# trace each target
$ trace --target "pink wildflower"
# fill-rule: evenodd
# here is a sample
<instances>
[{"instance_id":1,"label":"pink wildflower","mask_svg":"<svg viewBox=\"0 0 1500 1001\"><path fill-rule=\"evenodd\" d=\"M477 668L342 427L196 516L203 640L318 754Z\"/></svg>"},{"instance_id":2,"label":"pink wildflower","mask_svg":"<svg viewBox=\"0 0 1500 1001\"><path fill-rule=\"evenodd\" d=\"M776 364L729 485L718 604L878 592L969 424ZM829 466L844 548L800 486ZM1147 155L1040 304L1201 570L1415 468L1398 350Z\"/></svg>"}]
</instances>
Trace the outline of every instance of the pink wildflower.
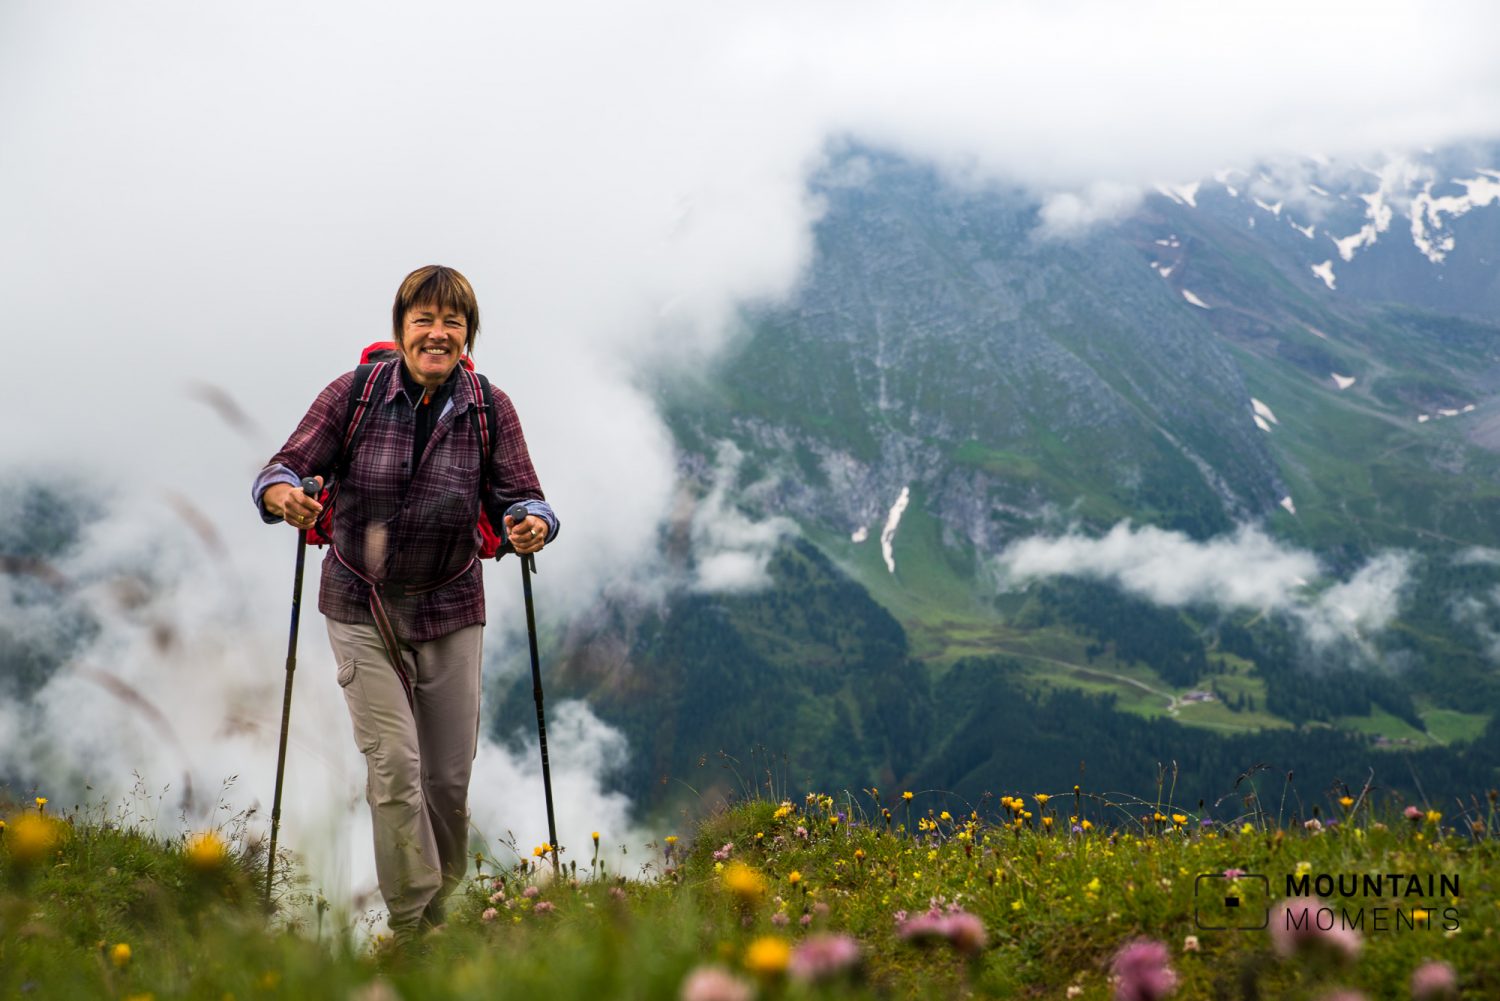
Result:
<instances>
[{"instance_id":1,"label":"pink wildflower","mask_svg":"<svg viewBox=\"0 0 1500 1001\"><path fill-rule=\"evenodd\" d=\"M1317 898L1298 897L1284 901L1277 905L1270 916L1269 929L1275 949L1281 956L1290 956L1305 952L1323 953L1345 961L1354 961L1362 947L1362 939L1358 930L1345 926L1338 913L1322 905ZM1326 922L1327 928L1319 922Z\"/></svg>"},{"instance_id":2,"label":"pink wildflower","mask_svg":"<svg viewBox=\"0 0 1500 1001\"><path fill-rule=\"evenodd\" d=\"M506 899L503 892L497 891L488 898L490 903L498 903Z\"/></svg>"},{"instance_id":3,"label":"pink wildflower","mask_svg":"<svg viewBox=\"0 0 1500 1001\"><path fill-rule=\"evenodd\" d=\"M1148 939L1138 939L1123 946L1115 956L1113 962L1113 972L1116 978L1114 994L1116 1001L1157 1001L1173 992L1177 984L1177 976L1169 963L1169 948L1163 943Z\"/></svg>"},{"instance_id":4,"label":"pink wildflower","mask_svg":"<svg viewBox=\"0 0 1500 1001\"><path fill-rule=\"evenodd\" d=\"M799 825L795 830L796 836L805 840L808 838L808 830L803 826Z\"/></svg>"},{"instance_id":5,"label":"pink wildflower","mask_svg":"<svg viewBox=\"0 0 1500 1001\"><path fill-rule=\"evenodd\" d=\"M819 917L826 917L830 912L830 907L825 901L818 901L813 904L813 913Z\"/></svg>"},{"instance_id":6,"label":"pink wildflower","mask_svg":"<svg viewBox=\"0 0 1500 1001\"><path fill-rule=\"evenodd\" d=\"M789 922L789 917L785 913L777 912L771 916L771 922L778 928L786 926Z\"/></svg>"},{"instance_id":7,"label":"pink wildflower","mask_svg":"<svg viewBox=\"0 0 1500 1001\"><path fill-rule=\"evenodd\" d=\"M930 911L899 923L898 935L905 940L919 942L941 939L948 941L956 950L967 955L973 955L983 949L987 942L987 933L981 918L961 910L944 914L935 906Z\"/></svg>"},{"instance_id":8,"label":"pink wildflower","mask_svg":"<svg viewBox=\"0 0 1500 1001\"><path fill-rule=\"evenodd\" d=\"M537 897L540 892L539 888L535 886L527 886L523 892L523 896L529 899Z\"/></svg>"},{"instance_id":9,"label":"pink wildflower","mask_svg":"<svg viewBox=\"0 0 1500 1001\"><path fill-rule=\"evenodd\" d=\"M802 927L806 927L810 925L813 919L811 914L805 913L800 917L799 922Z\"/></svg>"},{"instance_id":10,"label":"pink wildflower","mask_svg":"<svg viewBox=\"0 0 1500 1001\"><path fill-rule=\"evenodd\" d=\"M1411 977L1411 990L1414 1001L1434 1001L1458 997L1457 977L1455 969L1446 962L1430 961L1417 968Z\"/></svg>"},{"instance_id":11,"label":"pink wildflower","mask_svg":"<svg viewBox=\"0 0 1500 1001\"><path fill-rule=\"evenodd\" d=\"M549 901L539 901L534 908L535 913L550 913L555 909L555 905Z\"/></svg>"},{"instance_id":12,"label":"pink wildflower","mask_svg":"<svg viewBox=\"0 0 1500 1001\"><path fill-rule=\"evenodd\" d=\"M750 983L735 976L721 966L700 966L691 972L683 981L679 993L679 1001L751 1001L755 989Z\"/></svg>"},{"instance_id":13,"label":"pink wildflower","mask_svg":"<svg viewBox=\"0 0 1500 1001\"><path fill-rule=\"evenodd\" d=\"M1404 816L1409 820L1416 822L1421 821L1424 817L1423 811L1415 805L1410 805L1404 811Z\"/></svg>"},{"instance_id":14,"label":"pink wildflower","mask_svg":"<svg viewBox=\"0 0 1500 1001\"><path fill-rule=\"evenodd\" d=\"M893 919L898 926L906 922L908 917L906 910L899 910L893 913Z\"/></svg>"},{"instance_id":15,"label":"pink wildflower","mask_svg":"<svg viewBox=\"0 0 1500 1001\"><path fill-rule=\"evenodd\" d=\"M493 921L497 915L497 909L492 907L484 910L481 915L481 919L486 922Z\"/></svg>"},{"instance_id":16,"label":"pink wildflower","mask_svg":"<svg viewBox=\"0 0 1500 1001\"><path fill-rule=\"evenodd\" d=\"M626 899L626 894L622 887L615 886L610 888L609 895L614 899L622 901Z\"/></svg>"},{"instance_id":17,"label":"pink wildflower","mask_svg":"<svg viewBox=\"0 0 1500 1001\"><path fill-rule=\"evenodd\" d=\"M713 857L716 861L724 861L729 859L734 849L734 843L727 843L720 848L712 853Z\"/></svg>"},{"instance_id":18,"label":"pink wildflower","mask_svg":"<svg viewBox=\"0 0 1500 1001\"><path fill-rule=\"evenodd\" d=\"M1238 868L1231 868L1225 870L1222 875L1226 880L1234 880L1246 875L1246 870Z\"/></svg>"},{"instance_id":19,"label":"pink wildflower","mask_svg":"<svg viewBox=\"0 0 1500 1001\"><path fill-rule=\"evenodd\" d=\"M838 934L811 935L793 950L789 963L788 972L793 979L810 982L832 979L853 968L859 963L861 951L858 942L848 935Z\"/></svg>"}]
</instances>

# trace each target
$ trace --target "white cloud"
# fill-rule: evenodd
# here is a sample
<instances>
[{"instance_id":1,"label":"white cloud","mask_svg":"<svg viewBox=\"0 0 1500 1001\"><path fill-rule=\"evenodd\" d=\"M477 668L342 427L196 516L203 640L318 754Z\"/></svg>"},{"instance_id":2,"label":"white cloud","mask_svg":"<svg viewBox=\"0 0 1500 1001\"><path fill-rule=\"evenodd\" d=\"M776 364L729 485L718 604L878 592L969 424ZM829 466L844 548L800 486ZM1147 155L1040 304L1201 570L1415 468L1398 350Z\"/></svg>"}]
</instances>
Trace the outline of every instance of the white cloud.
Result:
<instances>
[{"instance_id":1,"label":"white cloud","mask_svg":"<svg viewBox=\"0 0 1500 1001\"><path fill-rule=\"evenodd\" d=\"M692 586L694 590L713 592L743 592L761 589L771 584L767 568L777 544L785 537L796 533L796 525L789 518L775 517L755 523L735 506L733 501L743 455L733 443L725 442L720 444L709 493L693 507L690 530L696 564Z\"/></svg>"},{"instance_id":2,"label":"white cloud","mask_svg":"<svg viewBox=\"0 0 1500 1001\"><path fill-rule=\"evenodd\" d=\"M1232 534L1203 541L1194 540L1182 533L1121 522L1099 539L1074 532L1060 536L1027 538L1011 544L995 559L1003 587L1013 588L1033 579L1064 575L1086 576L1110 582L1124 590L1163 606L1202 604L1225 608L1285 611L1301 624L1304 636L1320 647L1340 640L1354 641L1368 652L1365 638L1384 629L1399 611L1399 601L1410 575L1411 557L1403 553L1384 553L1373 559L1350 578L1318 592L1310 584L1324 575L1314 554L1282 544L1254 526L1241 526Z\"/></svg>"}]
</instances>

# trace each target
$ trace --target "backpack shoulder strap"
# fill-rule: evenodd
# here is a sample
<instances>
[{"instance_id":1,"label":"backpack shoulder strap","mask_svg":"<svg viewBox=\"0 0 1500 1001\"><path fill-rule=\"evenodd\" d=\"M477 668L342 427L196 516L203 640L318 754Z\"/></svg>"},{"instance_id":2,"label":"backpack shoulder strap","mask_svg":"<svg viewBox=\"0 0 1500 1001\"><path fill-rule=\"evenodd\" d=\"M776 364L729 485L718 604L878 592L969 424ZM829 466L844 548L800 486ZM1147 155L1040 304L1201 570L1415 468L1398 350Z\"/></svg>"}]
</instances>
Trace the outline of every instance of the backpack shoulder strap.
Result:
<instances>
[{"instance_id":1,"label":"backpack shoulder strap","mask_svg":"<svg viewBox=\"0 0 1500 1001\"><path fill-rule=\"evenodd\" d=\"M384 380L387 371L393 363L387 362L362 363L355 370L346 413L345 434L338 461L338 474L341 479L347 472L354 442L377 389Z\"/></svg>"}]
</instances>

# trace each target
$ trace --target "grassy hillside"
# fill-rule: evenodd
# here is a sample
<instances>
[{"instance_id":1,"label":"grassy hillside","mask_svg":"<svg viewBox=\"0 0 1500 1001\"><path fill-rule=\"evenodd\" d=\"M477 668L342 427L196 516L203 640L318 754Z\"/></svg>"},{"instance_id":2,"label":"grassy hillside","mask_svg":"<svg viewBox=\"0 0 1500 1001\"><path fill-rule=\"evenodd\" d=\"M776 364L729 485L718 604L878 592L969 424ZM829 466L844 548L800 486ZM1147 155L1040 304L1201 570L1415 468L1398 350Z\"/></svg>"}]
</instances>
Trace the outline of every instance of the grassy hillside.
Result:
<instances>
[{"instance_id":1,"label":"grassy hillside","mask_svg":"<svg viewBox=\"0 0 1500 1001\"><path fill-rule=\"evenodd\" d=\"M1493 997L1500 990L1494 797L1449 815L1371 798L1367 791L1319 802L1324 820L1292 823L1268 801L1215 822L1160 795L1108 798L1085 788L1011 792L966 811L935 792L868 789L855 793L752 799L624 856L604 837L567 855L560 881L541 855L518 859L502 846L476 845L478 869L453 900L447 925L408 949L362 942L353 926L316 906L316 896L278 886L276 914L260 911L260 855L225 830L162 841L100 819L29 804L5 806L0 848L0 994L7 997L194 998L655 998L1136 997L1315 998L1335 987L1356 988L1370 998L1407 998L1415 971L1441 960L1463 998ZM1394 873L1446 876L1456 884L1312 902L1363 915L1362 931L1289 935L1279 906L1301 874ZM1226 891L1243 905L1225 910Z\"/></svg>"}]
</instances>

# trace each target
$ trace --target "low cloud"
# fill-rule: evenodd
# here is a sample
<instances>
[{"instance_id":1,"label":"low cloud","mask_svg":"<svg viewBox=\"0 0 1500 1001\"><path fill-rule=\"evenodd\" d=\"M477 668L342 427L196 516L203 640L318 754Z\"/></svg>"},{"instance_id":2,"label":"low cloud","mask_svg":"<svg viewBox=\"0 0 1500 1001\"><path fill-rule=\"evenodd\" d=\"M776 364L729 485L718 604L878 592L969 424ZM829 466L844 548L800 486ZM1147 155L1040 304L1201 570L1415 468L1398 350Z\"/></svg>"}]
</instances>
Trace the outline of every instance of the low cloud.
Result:
<instances>
[{"instance_id":1,"label":"low cloud","mask_svg":"<svg viewBox=\"0 0 1500 1001\"><path fill-rule=\"evenodd\" d=\"M692 514L690 530L695 565L692 589L707 592L744 592L762 589L771 583L767 568L776 547L782 539L797 532L796 523L787 518L774 517L758 522L752 520L733 503L742 492L737 486L743 455L734 443L724 442L719 447L708 493L696 505Z\"/></svg>"},{"instance_id":2,"label":"low cloud","mask_svg":"<svg viewBox=\"0 0 1500 1001\"><path fill-rule=\"evenodd\" d=\"M1087 577L1112 583L1125 591L1163 606L1211 605L1225 610L1242 609L1283 612L1299 623L1306 638L1319 648L1350 640L1369 653L1368 638L1384 630L1399 612L1400 598L1410 578L1412 557L1395 552L1378 555L1347 580L1319 590L1313 584L1326 576L1314 554L1285 545L1254 526L1242 526L1232 534L1199 542L1182 533L1121 522L1100 538L1073 532L1060 536L1030 538L1011 544L995 560L1003 588L1016 588L1031 580L1064 575Z\"/></svg>"}]
</instances>

